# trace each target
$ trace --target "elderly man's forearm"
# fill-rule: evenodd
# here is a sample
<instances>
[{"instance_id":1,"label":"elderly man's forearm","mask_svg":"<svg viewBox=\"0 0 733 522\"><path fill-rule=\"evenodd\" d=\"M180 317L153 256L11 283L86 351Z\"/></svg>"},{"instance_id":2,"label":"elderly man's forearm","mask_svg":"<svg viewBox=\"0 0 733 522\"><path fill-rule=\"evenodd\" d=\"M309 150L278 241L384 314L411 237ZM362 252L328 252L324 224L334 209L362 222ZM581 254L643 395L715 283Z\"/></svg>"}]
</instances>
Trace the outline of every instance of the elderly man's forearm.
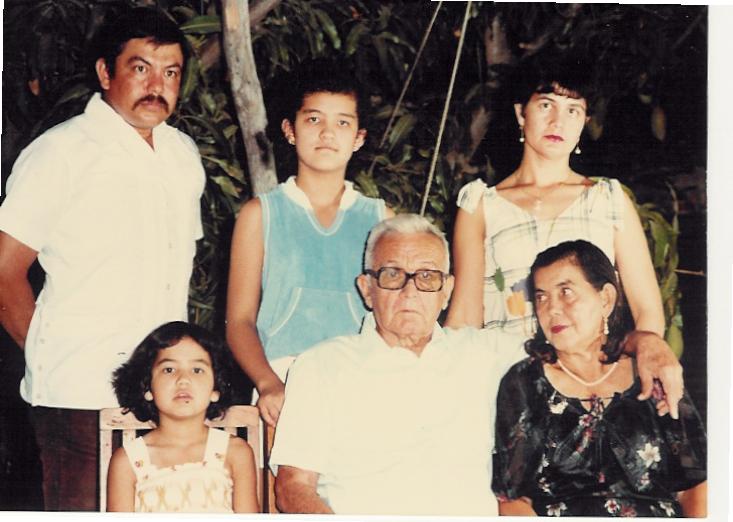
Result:
<instances>
[{"instance_id":1,"label":"elderly man's forearm","mask_svg":"<svg viewBox=\"0 0 733 522\"><path fill-rule=\"evenodd\" d=\"M275 493L276 491L276 504L279 511L283 513L318 514L334 514L333 510L322 500L315 490L306 485L290 483L283 485L276 480Z\"/></svg>"}]
</instances>

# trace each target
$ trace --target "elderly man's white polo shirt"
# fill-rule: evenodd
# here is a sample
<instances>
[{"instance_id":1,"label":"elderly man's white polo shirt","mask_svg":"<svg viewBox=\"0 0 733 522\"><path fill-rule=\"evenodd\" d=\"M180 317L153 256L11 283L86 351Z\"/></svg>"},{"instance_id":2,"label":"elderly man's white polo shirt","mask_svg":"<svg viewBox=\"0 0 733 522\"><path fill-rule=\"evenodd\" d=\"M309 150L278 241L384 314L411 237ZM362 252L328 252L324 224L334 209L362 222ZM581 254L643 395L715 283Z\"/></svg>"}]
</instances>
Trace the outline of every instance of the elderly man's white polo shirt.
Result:
<instances>
[{"instance_id":1,"label":"elderly man's white polo shirt","mask_svg":"<svg viewBox=\"0 0 733 522\"><path fill-rule=\"evenodd\" d=\"M154 150L96 93L82 114L47 131L21 152L7 185L8 195L0 210L0 229L37 251L39 260L46 273L45 285L38 298L25 346L26 370L20 393L32 405L85 409L94 409L118 405L110 385L111 372L128 358L134 348L152 329L169 320L186 320L188 290L196 239L202 236L199 200L205 180L198 149L189 137L164 123L153 129Z\"/></svg>"},{"instance_id":2,"label":"elderly man's white polo shirt","mask_svg":"<svg viewBox=\"0 0 733 522\"><path fill-rule=\"evenodd\" d=\"M495 401L500 379L509 367L524 356L521 339L494 331L469 329L443 330L436 324L432 338L419 357L407 349L388 346L376 331L373 316L368 314L360 335L339 337L324 342L298 356L288 375L285 402L278 423L270 464L292 466L319 473L318 493L338 514L441 515L496 515L497 505L490 485Z\"/></svg>"}]
</instances>

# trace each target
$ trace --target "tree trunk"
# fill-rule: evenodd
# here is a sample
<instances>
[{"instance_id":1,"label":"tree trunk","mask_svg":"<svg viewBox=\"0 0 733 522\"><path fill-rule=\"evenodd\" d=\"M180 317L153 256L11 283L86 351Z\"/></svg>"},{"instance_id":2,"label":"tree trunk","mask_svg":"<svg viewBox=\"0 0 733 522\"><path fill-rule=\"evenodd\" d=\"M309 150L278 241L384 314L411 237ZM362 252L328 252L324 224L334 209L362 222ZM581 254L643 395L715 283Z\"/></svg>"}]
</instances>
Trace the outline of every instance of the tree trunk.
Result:
<instances>
[{"instance_id":1,"label":"tree trunk","mask_svg":"<svg viewBox=\"0 0 733 522\"><path fill-rule=\"evenodd\" d=\"M254 195L262 194L276 186L277 182L272 145L266 135L267 119L261 87L257 74L251 39L248 0L222 0L223 20L224 50L229 70L231 89L247 155L247 162Z\"/></svg>"}]
</instances>

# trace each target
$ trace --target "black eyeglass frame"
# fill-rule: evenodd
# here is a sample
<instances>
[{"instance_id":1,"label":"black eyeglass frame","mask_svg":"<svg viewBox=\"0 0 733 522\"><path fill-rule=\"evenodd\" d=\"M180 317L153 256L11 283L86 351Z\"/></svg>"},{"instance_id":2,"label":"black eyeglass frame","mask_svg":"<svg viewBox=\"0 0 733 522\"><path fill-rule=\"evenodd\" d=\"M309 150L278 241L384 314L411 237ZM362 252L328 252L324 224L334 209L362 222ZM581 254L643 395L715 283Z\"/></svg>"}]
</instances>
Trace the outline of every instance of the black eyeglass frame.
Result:
<instances>
[{"instance_id":1,"label":"black eyeglass frame","mask_svg":"<svg viewBox=\"0 0 733 522\"><path fill-rule=\"evenodd\" d=\"M432 293L442 290L446 277L449 275L439 270L431 269L421 269L411 273L401 268L397 267L386 266L381 268L378 270L367 269L362 272L375 278L379 288L387 290L395 290L395 291L404 289L412 278L415 282L415 286L418 291ZM389 288L385 287L380 284L380 274L387 269L394 270L400 270L405 274L404 283L398 288ZM425 290L420 288L415 277L417 275L424 272L439 273L441 277L440 282L440 286L434 290Z\"/></svg>"}]
</instances>

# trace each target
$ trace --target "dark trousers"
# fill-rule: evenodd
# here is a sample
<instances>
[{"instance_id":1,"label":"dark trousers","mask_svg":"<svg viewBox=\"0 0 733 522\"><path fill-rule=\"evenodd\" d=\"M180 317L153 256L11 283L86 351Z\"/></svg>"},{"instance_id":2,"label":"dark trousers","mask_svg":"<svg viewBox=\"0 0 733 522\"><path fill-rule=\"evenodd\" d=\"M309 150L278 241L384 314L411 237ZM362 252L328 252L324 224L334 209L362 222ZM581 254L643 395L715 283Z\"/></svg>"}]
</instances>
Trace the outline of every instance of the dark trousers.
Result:
<instances>
[{"instance_id":1,"label":"dark trousers","mask_svg":"<svg viewBox=\"0 0 733 522\"><path fill-rule=\"evenodd\" d=\"M34 428L43 470L43 490L45 511L98 511L98 476L99 414L97 410L81 410L41 407L32 407L30 416Z\"/></svg>"}]
</instances>

